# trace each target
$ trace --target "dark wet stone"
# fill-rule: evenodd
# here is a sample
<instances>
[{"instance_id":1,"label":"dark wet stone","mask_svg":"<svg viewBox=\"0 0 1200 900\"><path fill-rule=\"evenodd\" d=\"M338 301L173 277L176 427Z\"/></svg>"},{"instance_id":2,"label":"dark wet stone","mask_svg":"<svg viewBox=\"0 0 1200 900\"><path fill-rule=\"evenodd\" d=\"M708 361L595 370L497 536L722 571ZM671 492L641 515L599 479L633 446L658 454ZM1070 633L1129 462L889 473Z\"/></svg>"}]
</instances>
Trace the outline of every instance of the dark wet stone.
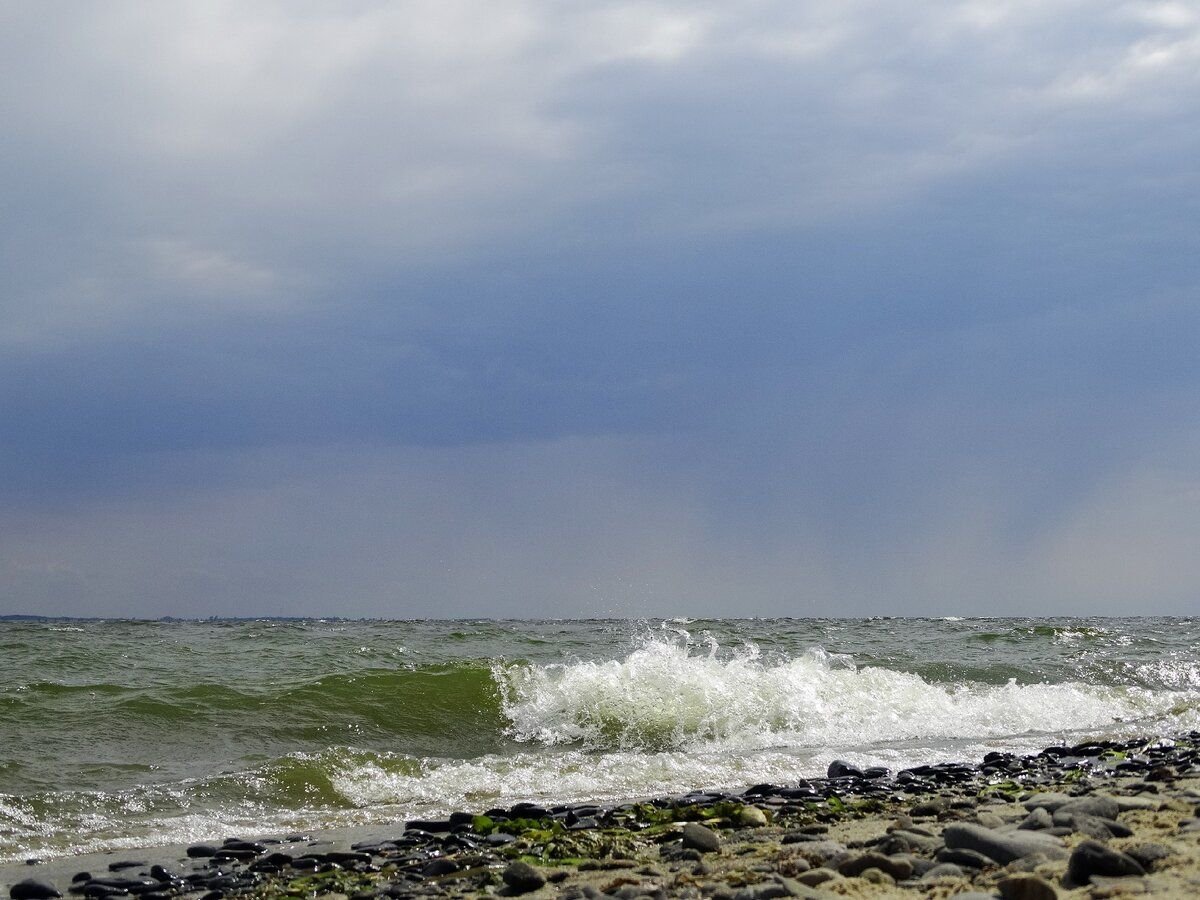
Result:
<instances>
[{"instance_id":1,"label":"dark wet stone","mask_svg":"<svg viewBox=\"0 0 1200 900\"><path fill-rule=\"evenodd\" d=\"M406 822L405 827L406 831L418 831L430 834L450 832L453 826L449 820L429 820L419 819Z\"/></svg>"},{"instance_id":2,"label":"dark wet stone","mask_svg":"<svg viewBox=\"0 0 1200 900\"><path fill-rule=\"evenodd\" d=\"M131 868L145 867L148 862L135 860L122 860L109 863L107 868L111 872L116 872Z\"/></svg>"},{"instance_id":3,"label":"dark wet stone","mask_svg":"<svg viewBox=\"0 0 1200 900\"><path fill-rule=\"evenodd\" d=\"M832 778L839 778L846 777L861 778L865 777L862 770L848 762L838 759L834 759L829 765L827 771L827 777Z\"/></svg>"},{"instance_id":4,"label":"dark wet stone","mask_svg":"<svg viewBox=\"0 0 1200 900\"><path fill-rule=\"evenodd\" d=\"M158 864L154 864L150 869L150 876L160 882L168 882L178 880L179 876Z\"/></svg>"},{"instance_id":5,"label":"dark wet stone","mask_svg":"<svg viewBox=\"0 0 1200 900\"><path fill-rule=\"evenodd\" d=\"M521 861L516 861L509 864L501 875L505 884L515 892L519 894L537 890L547 883L543 874L531 865Z\"/></svg>"},{"instance_id":6,"label":"dark wet stone","mask_svg":"<svg viewBox=\"0 0 1200 900\"><path fill-rule=\"evenodd\" d=\"M305 870L315 870L320 867L322 861L312 856L302 856L296 858L291 862L291 866L296 869Z\"/></svg>"},{"instance_id":7,"label":"dark wet stone","mask_svg":"<svg viewBox=\"0 0 1200 900\"><path fill-rule=\"evenodd\" d=\"M215 856L218 850L215 846L203 844L189 846L186 850L186 855L190 858L209 858Z\"/></svg>"},{"instance_id":8,"label":"dark wet stone","mask_svg":"<svg viewBox=\"0 0 1200 900\"><path fill-rule=\"evenodd\" d=\"M535 819L547 817L551 813L546 808L538 804L530 802L520 802L515 804L508 810L507 814L515 818L533 818Z\"/></svg>"},{"instance_id":9,"label":"dark wet stone","mask_svg":"<svg viewBox=\"0 0 1200 900\"><path fill-rule=\"evenodd\" d=\"M1071 854L1068 863L1068 876L1071 882L1078 885L1089 883L1093 875L1111 877L1140 876L1145 875L1145 869L1136 859L1096 841L1088 840L1078 845Z\"/></svg>"},{"instance_id":10,"label":"dark wet stone","mask_svg":"<svg viewBox=\"0 0 1200 900\"><path fill-rule=\"evenodd\" d=\"M129 895L129 891L121 887L90 881L79 886L78 892L73 885L71 893L81 893L85 896L91 898L122 897Z\"/></svg>"},{"instance_id":11,"label":"dark wet stone","mask_svg":"<svg viewBox=\"0 0 1200 900\"><path fill-rule=\"evenodd\" d=\"M245 851L260 854L266 852L266 847L263 843L232 839L227 839L223 844L223 848L228 850Z\"/></svg>"},{"instance_id":12,"label":"dark wet stone","mask_svg":"<svg viewBox=\"0 0 1200 900\"><path fill-rule=\"evenodd\" d=\"M82 883L91 880L92 876L90 872L86 871L81 871L74 874L72 878L72 883Z\"/></svg>"},{"instance_id":13,"label":"dark wet stone","mask_svg":"<svg viewBox=\"0 0 1200 900\"><path fill-rule=\"evenodd\" d=\"M422 875L428 877L434 877L446 875L459 870L459 866L457 862L448 858L442 857L430 861L421 871Z\"/></svg>"},{"instance_id":14,"label":"dark wet stone","mask_svg":"<svg viewBox=\"0 0 1200 900\"><path fill-rule=\"evenodd\" d=\"M372 859L371 854L359 851L330 851L324 854L324 861L344 866L355 864L369 864Z\"/></svg>"},{"instance_id":15,"label":"dark wet stone","mask_svg":"<svg viewBox=\"0 0 1200 900\"><path fill-rule=\"evenodd\" d=\"M15 883L10 889L9 893L11 900L50 900L50 898L59 898L63 896L51 883L37 879L29 878Z\"/></svg>"},{"instance_id":16,"label":"dark wet stone","mask_svg":"<svg viewBox=\"0 0 1200 900\"><path fill-rule=\"evenodd\" d=\"M699 823L689 822L682 828L683 845L684 849L691 849L701 852L715 852L721 848L721 838L715 831Z\"/></svg>"},{"instance_id":17,"label":"dark wet stone","mask_svg":"<svg viewBox=\"0 0 1200 900\"><path fill-rule=\"evenodd\" d=\"M515 836L502 832L495 832L484 837L484 843L490 846L502 846L512 843L516 840Z\"/></svg>"}]
</instances>

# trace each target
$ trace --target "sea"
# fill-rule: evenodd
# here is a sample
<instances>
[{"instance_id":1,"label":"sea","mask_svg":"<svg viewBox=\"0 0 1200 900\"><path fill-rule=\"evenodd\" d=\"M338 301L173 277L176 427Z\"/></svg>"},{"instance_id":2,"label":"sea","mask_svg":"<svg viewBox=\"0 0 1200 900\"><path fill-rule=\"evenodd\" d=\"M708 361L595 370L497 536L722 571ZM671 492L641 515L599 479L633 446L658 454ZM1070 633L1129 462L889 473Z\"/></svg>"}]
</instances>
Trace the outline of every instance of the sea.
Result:
<instances>
[{"instance_id":1,"label":"sea","mask_svg":"<svg viewBox=\"0 0 1200 900\"><path fill-rule=\"evenodd\" d=\"M922 763L977 760L990 750L1023 752L1099 737L1165 736L1200 729L1200 618L902 618L543 620L368 621L331 619L145 620L11 619L0 621L0 862L243 836L374 826L530 800L545 803L623 800L823 776L834 759L898 769Z\"/></svg>"}]
</instances>

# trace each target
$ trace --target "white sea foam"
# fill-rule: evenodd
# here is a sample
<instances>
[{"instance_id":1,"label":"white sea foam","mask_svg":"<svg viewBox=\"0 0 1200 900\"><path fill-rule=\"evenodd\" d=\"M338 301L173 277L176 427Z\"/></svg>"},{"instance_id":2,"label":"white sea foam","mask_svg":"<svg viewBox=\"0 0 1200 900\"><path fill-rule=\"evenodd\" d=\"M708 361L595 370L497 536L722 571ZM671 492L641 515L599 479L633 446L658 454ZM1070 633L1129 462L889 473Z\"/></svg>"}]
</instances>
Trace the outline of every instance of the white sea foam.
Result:
<instances>
[{"instance_id":1,"label":"white sea foam","mask_svg":"<svg viewBox=\"0 0 1200 900\"><path fill-rule=\"evenodd\" d=\"M1073 732L1161 718L1196 700L1196 695L1126 686L1103 686L1079 682L1052 684L935 684L912 674L870 666L856 667L849 659L814 650L794 659L766 660L751 645L734 653L696 652L678 643L652 641L619 660L558 665L513 666L496 670L512 732L518 740L553 746L577 745L590 749L670 749L706 746L719 749L812 748L868 746L887 742L957 738L987 739L1029 733Z\"/></svg>"}]
</instances>

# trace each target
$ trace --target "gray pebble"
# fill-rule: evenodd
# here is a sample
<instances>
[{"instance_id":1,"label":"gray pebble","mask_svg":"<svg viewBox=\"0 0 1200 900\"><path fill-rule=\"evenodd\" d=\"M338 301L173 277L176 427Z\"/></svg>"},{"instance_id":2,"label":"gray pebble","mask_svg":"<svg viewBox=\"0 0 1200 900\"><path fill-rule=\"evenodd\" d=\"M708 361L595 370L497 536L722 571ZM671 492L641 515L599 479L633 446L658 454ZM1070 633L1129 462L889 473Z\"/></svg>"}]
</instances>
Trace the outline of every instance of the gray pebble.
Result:
<instances>
[{"instance_id":1,"label":"gray pebble","mask_svg":"<svg viewBox=\"0 0 1200 900\"><path fill-rule=\"evenodd\" d=\"M528 863L521 861L516 861L509 864L505 869L502 875L503 880L515 893L524 893L536 890L545 885L546 880L542 873Z\"/></svg>"},{"instance_id":2,"label":"gray pebble","mask_svg":"<svg viewBox=\"0 0 1200 900\"><path fill-rule=\"evenodd\" d=\"M721 838L715 831L699 823L689 822L682 828L683 844L684 849L692 849L702 853L719 851L721 844Z\"/></svg>"}]
</instances>

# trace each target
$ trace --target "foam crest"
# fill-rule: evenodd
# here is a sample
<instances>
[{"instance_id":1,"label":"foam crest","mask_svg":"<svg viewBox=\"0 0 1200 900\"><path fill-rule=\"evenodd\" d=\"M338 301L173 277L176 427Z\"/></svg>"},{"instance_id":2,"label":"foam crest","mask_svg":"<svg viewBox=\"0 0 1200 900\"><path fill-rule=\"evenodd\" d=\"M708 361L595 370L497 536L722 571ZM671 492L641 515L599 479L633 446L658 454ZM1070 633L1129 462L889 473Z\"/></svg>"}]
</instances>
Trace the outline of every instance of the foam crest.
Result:
<instances>
[{"instance_id":1,"label":"foam crest","mask_svg":"<svg viewBox=\"0 0 1200 900\"><path fill-rule=\"evenodd\" d=\"M815 650L790 658L765 660L752 645L724 654L715 645L702 653L685 644L652 640L619 660L507 667L496 672L514 738L549 745L579 745L587 749L671 749L704 745L735 749L843 747L909 740L1000 737L1029 733L1073 732L1162 717L1179 708L1180 694L1128 686L1106 686L1082 683L981 685L976 683L936 684L913 674L870 666L858 667L847 659Z\"/></svg>"}]
</instances>

